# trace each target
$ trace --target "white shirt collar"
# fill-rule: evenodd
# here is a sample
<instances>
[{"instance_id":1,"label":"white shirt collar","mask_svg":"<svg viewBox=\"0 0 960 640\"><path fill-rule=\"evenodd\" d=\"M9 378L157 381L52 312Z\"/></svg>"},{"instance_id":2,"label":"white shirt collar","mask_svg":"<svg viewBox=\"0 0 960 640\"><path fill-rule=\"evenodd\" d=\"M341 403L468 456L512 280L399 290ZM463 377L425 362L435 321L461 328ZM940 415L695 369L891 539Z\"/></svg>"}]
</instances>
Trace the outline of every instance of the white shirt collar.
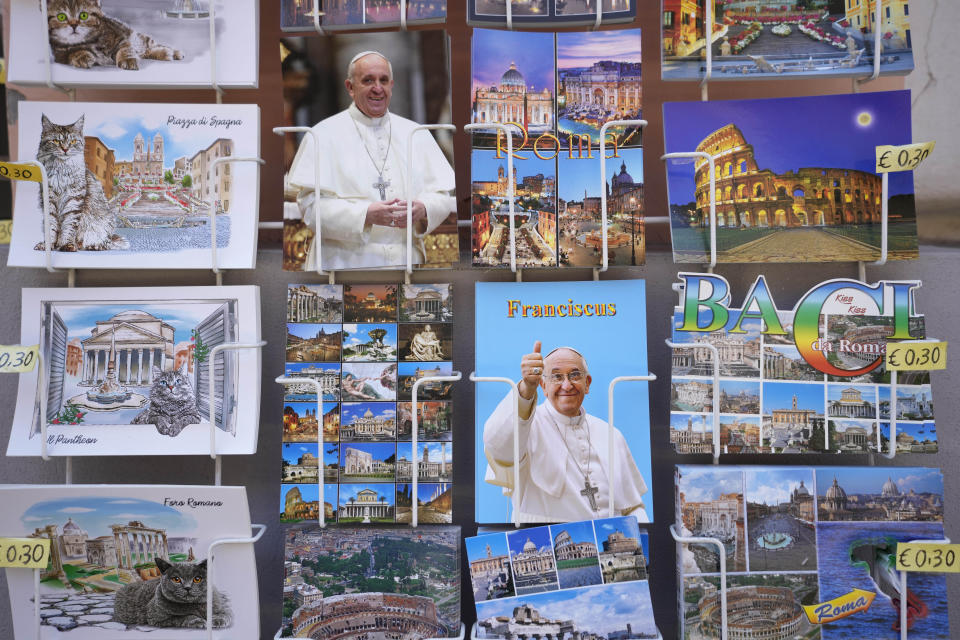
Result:
<instances>
[{"instance_id":1,"label":"white shirt collar","mask_svg":"<svg viewBox=\"0 0 960 640\"><path fill-rule=\"evenodd\" d=\"M544 403L545 408L552 419L560 426L577 428L583 423L585 412L581 405L578 416L571 417L561 414L552 404L548 397Z\"/></svg>"},{"instance_id":2,"label":"white shirt collar","mask_svg":"<svg viewBox=\"0 0 960 640\"><path fill-rule=\"evenodd\" d=\"M355 103L351 103L348 109L350 116L357 122L370 127L378 127L382 126L386 123L389 116L389 112L380 117L369 117L359 110Z\"/></svg>"}]
</instances>

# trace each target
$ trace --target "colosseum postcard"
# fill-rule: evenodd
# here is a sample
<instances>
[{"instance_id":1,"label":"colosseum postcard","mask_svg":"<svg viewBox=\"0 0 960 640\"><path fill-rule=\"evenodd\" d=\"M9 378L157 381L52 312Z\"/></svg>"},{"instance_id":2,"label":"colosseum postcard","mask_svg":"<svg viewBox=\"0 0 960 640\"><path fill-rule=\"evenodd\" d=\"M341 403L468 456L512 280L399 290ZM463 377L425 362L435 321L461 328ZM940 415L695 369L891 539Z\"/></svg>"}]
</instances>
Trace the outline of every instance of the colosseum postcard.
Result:
<instances>
[{"instance_id":1,"label":"colosseum postcard","mask_svg":"<svg viewBox=\"0 0 960 640\"><path fill-rule=\"evenodd\" d=\"M758 278L746 298L764 307L764 315L733 306L728 282L718 275L680 274L685 292L688 286L693 297L685 293L671 320L672 360L670 440L678 454L824 453L853 454L883 453L896 455L937 453L939 448L929 371L897 372L896 398L892 397L891 373L886 367L887 340L918 340L926 338L924 317L916 313L907 290L916 291L921 282L865 284L857 281L833 280L814 286L791 311L778 311L765 278ZM882 297L900 288L900 299L886 304ZM718 392L714 398L713 375L718 372ZM712 290L711 297L702 297L698 292Z\"/></svg>"},{"instance_id":2,"label":"colosseum postcard","mask_svg":"<svg viewBox=\"0 0 960 640\"><path fill-rule=\"evenodd\" d=\"M209 547L215 540L250 537L251 528L245 487L109 485L34 486L13 485L0 488L5 535L47 542L51 545L50 561L39 572L39 602L35 602L34 570L5 568L15 638L97 640L141 640L162 637L189 640L254 640L259 637L259 610L255 560L253 545L219 546L214 560ZM212 636L206 631L208 583L212 584Z\"/></svg>"},{"instance_id":3,"label":"colosseum postcard","mask_svg":"<svg viewBox=\"0 0 960 640\"><path fill-rule=\"evenodd\" d=\"M401 10L406 7L406 25L413 25L443 23L446 19L446 0L408 0L405 4L398 0L280 0L281 29L286 32L315 32L316 26L314 20L315 13L319 13L319 23L324 31L334 31L339 28L348 29L397 27L401 26Z\"/></svg>"},{"instance_id":4,"label":"colosseum postcard","mask_svg":"<svg viewBox=\"0 0 960 640\"><path fill-rule=\"evenodd\" d=\"M409 640L455 637L461 634L460 527L438 526L362 528L352 527L320 528L298 524L285 532L282 628L278 637L310 638L314 640L330 640L357 635L358 625L364 638L400 637Z\"/></svg>"},{"instance_id":5,"label":"colosseum postcard","mask_svg":"<svg viewBox=\"0 0 960 640\"><path fill-rule=\"evenodd\" d=\"M49 0L43 5L33 0L12 0L9 4L10 22L18 26L10 32L10 66L8 79L10 83L46 86L48 80L59 86L81 86L177 88L210 88L215 84L210 65L216 62L216 83L223 88L256 88L258 79L258 47L249 45L258 41L259 15L256 0L101 0L80 3ZM215 56L211 56L212 30L215 34Z\"/></svg>"},{"instance_id":6,"label":"colosseum postcard","mask_svg":"<svg viewBox=\"0 0 960 640\"><path fill-rule=\"evenodd\" d=\"M245 286L203 287L23 289L21 344L41 344L41 368L22 375L7 456L40 456L43 452L41 441L45 438L47 454L61 456L210 454L210 429L214 429L217 454L249 454L255 452L259 427L260 355L258 350L217 350L225 343L257 343L260 339L258 287Z\"/></svg>"},{"instance_id":7,"label":"colosseum postcard","mask_svg":"<svg viewBox=\"0 0 960 640\"><path fill-rule=\"evenodd\" d=\"M642 118L641 46L640 29L578 33L531 33L477 29L473 31L471 121L480 128L474 131L471 159L472 201L472 253L474 266L508 266L514 256L517 267L601 267L606 249L607 265L639 265L645 263L644 190L642 131L638 126L612 126L612 122ZM506 138L494 125L503 124L514 130L511 177ZM511 246L510 217L511 198L514 212L514 240ZM601 168L600 147L603 139L605 166Z\"/></svg>"},{"instance_id":8,"label":"colosseum postcard","mask_svg":"<svg viewBox=\"0 0 960 640\"><path fill-rule=\"evenodd\" d=\"M229 162L232 157L259 157L260 139L259 107L255 105L224 105L46 102L21 101L18 105L18 161L39 163L45 170L49 195L45 222L40 182L20 181L16 184L13 231L8 266L41 267L47 265L46 244L50 249L49 264L56 268L155 269L169 268L210 269L214 264L212 245L216 242L216 265L223 269L250 269L256 260L260 165L252 162Z\"/></svg>"},{"instance_id":9,"label":"colosseum postcard","mask_svg":"<svg viewBox=\"0 0 960 640\"><path fill-rule=\"evenodd\" d=\"M908 0L891 0L881 3L838 0L711 0L692 2L685 0L664 0L662 6L662 76L664 80L698 80L706 75L707 20L713 15L713 25L709 40L712 56L711 81L738 80L754 78L872 76L878 56L880 75L906 75L914 69L913 47ZM878 3L882 12L878 30L876 12ZM876 48L877 34L881 38L879 52Z\"/></svg>"},{"instance_id":10,"label":"colosseum postcard","mask_svg":"<svg viewBox=\"0 0 960 640\"><path fill-rule=\"evenodd\" d=\"M410 284L366 285L295 284L287 287L287 313L286 376L315 380L309 383L285 384L282 422L281 523L318 521L322 507L325 520L356 524L411 522L414 508L421 523L448 523L452 522L453 430L452 382L419 383L415 417L411 392L416 381L453 372L453 301L451 284ZM418 445L413 449L412 434L416 416Z\"/></svg>"},{"instance_id":11,"label":"colosseum postcard","mask_svg":"<svg viewBox=\"0 0 960 640\"><path fill-rule=\"evenodd\" d=\"M900 604L906 600L906 630L910 636L935 639L950 638L945 577L931 573L909 573L905 593L895 566L897 542L944 539L943 477L938 469L910 467L800 467L676 466L676 513L681 535L714 538L727 555L726 589L729 636L786 640L800 637L813 639L878 638L893 640L901 636ZM721 582L716 545L684 544L678 563L680 588L679 602L685 640L721 639Z\"/></svg>"},{"instance_id":12,"label":"colosseum postcard","mask_svg":"<svg viewBox=\"0 0 960 640\"><path fill-rule=\"evenodd\" d=\"M530 28L541 28L597 24L597 10L601 11L600 24L607 24L633 21L636 15L635 0L602 0L599 7L592 0L510 0L512 24ZM468 25L502 27L507 25L506 12L508 3L503 0L467 0Z\"/></svg>"},{"instance_id":13,"label":"colosseum postcard","mask_svg":"<svg viewBox=\"0 0 960 640\"><path fill-rule=\"evenodd\" d=\"M882 259L884 210L889 218L887 259L902 260L918 258L917 225L912 172L891 173L885 202L881 176L876 173L876 146L912 143L910 91L882 92L778 99L664 103L665 148L668 153L706 153L714 157L714 190L711 194L709 163L705 160L670 160L667 166L669 207L675 263L709 263L711 255L711 205L716 208L716 256L718 262L868 262Z\"/></svg>"}]
</instances>

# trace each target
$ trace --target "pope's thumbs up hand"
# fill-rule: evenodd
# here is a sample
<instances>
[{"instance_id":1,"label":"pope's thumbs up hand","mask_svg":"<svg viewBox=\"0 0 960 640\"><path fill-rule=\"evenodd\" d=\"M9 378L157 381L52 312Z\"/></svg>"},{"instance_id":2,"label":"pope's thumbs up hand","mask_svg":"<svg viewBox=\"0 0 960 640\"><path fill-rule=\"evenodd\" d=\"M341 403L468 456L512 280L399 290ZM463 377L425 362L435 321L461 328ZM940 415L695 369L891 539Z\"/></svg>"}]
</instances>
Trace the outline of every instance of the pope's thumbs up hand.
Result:
<instances>
[{"instance_id":1,"label":"pope's thumbs up hand","mask_svg":"<svg viewBox=\"0 0 960 640\"><path fill-rule=\"evenodd\" d=\"M522 397L529 400L535 397L542 378L544 364L541 352L541 341L536 341L534 345L533 352L523 356L521 362L521 374L522 378L518 386L518 390Z\"/></svg>"}]
</instances>

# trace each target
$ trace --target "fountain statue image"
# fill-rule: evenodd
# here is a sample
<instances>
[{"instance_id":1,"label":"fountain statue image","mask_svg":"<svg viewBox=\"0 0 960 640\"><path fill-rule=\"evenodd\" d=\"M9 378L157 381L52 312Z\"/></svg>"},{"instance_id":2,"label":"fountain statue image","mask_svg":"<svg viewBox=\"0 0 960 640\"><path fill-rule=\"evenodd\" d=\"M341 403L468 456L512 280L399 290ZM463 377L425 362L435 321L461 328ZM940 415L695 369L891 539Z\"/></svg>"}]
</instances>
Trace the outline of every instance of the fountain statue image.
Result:
<instances>
[{"instance_id":1,"label":"fountain statue image","mask_svg":"<svg viewBox=\"0 0 960 640\"><path fill-rule=\"evenodd\" d=\"M172 9L165 10L165 16L169 18L182 19L202 19L209 18L210 14L209 10L204 10L201 4L200 0L174 0Z\"/></svg>"},{"instance_id":2,"label":"fountain statue image","mask_svg":"<svg viewBox=\"0 0 960 640\"><path fill-rule=\"evenodd\" d=\"M96 411L106 411L129 408L140 408L146 401L146 396L130 391L125 387L119 384L117 376L117 356L114 331L111 336L111 343L106 373L103 382L86 393L78 395L70 399L67 403L87 408Z\"/></svg>"}]
</instances>

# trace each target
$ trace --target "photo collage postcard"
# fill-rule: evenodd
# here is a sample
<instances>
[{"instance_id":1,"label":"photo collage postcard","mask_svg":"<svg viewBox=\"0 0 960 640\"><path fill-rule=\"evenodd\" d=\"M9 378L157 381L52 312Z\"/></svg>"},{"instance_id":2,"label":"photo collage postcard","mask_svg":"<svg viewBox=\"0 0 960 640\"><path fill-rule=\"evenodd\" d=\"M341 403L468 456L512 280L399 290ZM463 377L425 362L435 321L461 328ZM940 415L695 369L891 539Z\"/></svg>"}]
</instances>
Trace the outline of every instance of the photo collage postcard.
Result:
<instances>
[{"instance_id":1,"label":"photo collage postcard","mask_svg":"<svg viewBox=\"0 0 960 640\"><path fill-rule=\"evenodd\" d=\"M402 5L401 0L280 0L281 29L286 32L315 32L316 26L314 18L315 14L319 13L319 23L324 30L400 27ZM410 26L440 23L446 22L446 0L407 0L405 4L407 14L405 23Z\"/></svg>"},{"instance_id":2,"label":"photo collage postcard","mask_svg":"<svg viewBox=\"0 0 960 640\"><path fill-rule=\"evenodd\" d=\"M519 407L512 407L513 394L504 384L484 383L476 386L475 473L476 523L543 523L585 520L608 513L612 497L616 516L632 516L642 523L652 519L651 468L648 382L628 381L615 386L615 425L610 423L608 389L615 377L647 375L645 281L636 279L627 281L514 283L476 282L476 375L507 378L522 386ZM514 419L520 413L519 461L514 454ZM611 485L609 471L612 464L616 472Z\"/></svg>"},{"instance_id":3,"label":"photo collage postcard","mask_svg":"<svg viewBox=\"0 0 960 640\"><path fill-rule=\"evenodd\" d=\"M479 26L504 27L507 25L506 11L509 3L513 25L531 28L541 28L595 24L598 7L601 13L601 24L632 22L636 15L635 0L599 0L601 6L597 7L597 0L468 0L467 5L468 15L467 20L468 24Z\"/></svg>"},{"instance_id":4,"label":"photo collage postcard","mask_svg":"<svg viewBox=\"0 0 960 640\"><path fill-rule=\"evenodd\" d=\"M291 523L315 520L323 507L325 520L343 523L410 523L415 500L420 523L448 523L452 522L453 442L452 382L422 383L418 389L418 450L412 451L412 387L418 379L452 374L452 284L329 285L289 285L287 291L287 331L285 376L315 379L321 386L322 398L318 398L314 384L285 384L282 426L281 522ZM417 495L413 496L413 463L417 463Z\"/></svg>"},{"instance_id":5,"label":"photo collage postcard","mask_svg":"<svg viewBox=\"0 0 960 640\"><path fill-rule=\"evenodd\" d=\"M11 24L8 83L46 86L48 79L58 86L158 87L181 88L189 87L254 88L258 85L259 39L259 11L257 0L47 0L42 4L34 0L10 0L9 5ZM216 79L212 75L211 31L216 41Z\"/></svg>"},{"instance_id":6,"label":"photo collage postcard","mask_svg":"<svg viewBox=\"0 0 960 640\"><path fill-rule=\"evenodd\" d=\"M636 517L624 516L482 534L465 540L471 580L477 614L477 638L505 640L516 637L517 631L533 624L544 633L556 628L558 636L587 637L618 639L657 638L648 582L649 550L647 533L640 530Z\"/></svg>"},{"instance_id":7,"label":"photo collage postcard","mask_svg":"<svg viewBox=\"0 0 960 640\"><path fill-rule=\"evenodd\" d=\"M608 121L637 120L642 118L641 29L551 33L474 29L472 39L472 75L471 119L474 124L498 123L508 126L513 132L513 176L508 175L507 136L492 126L473 131L471 160L472 202L472 258L474 266L509 266L511 257L509 208L511 188L513 193L516 267L600 267L603 260L602 196L606 194L607 216L606 238L609 265L639 265L645 263L643 147L640 127L608 127L605 136L605 175L600 183L600 131Z\"/></svg>"},{"instance_id":8,"label":"photo collage postcard","mask_svg":"<svg viewBox=\"0 0 960 640\"><path fill-rule=\"evenodd\" d=\"M53 268L163 269L168 267L209 269L214 265L212 248L215 225L218 268L251 269L256 261L260 166L253 162L224 162L229 157L260 157L260 113L257 105L216 105L50 102L21 101L18 105L18 160L40 162L48 176L49 196L47 231ZM21 181L17 185L9 266L45 267L45 225L40 182ZM64 196L74 190L85 198L83 212L62 211ZM83 176L86 182L62 185L57 175Z\"/></svg>"},{"instance_id":9,"label":"photo collage postcard","mask_svg":"<svg viewBox=\"0 0 960 640\"><path fill-rule=\"evenodd\" d=\"M901 591L900 573L895 569L897 542L943 539L943 483L940 469L909 467L757 467L676 466L676 522L681 523L682 535L714 538L724 545L728 626L746 637L833 639L852 638L900 638L900 601L907 599L907 629L911 637L945 639L950 637L945 576L933 573L909 573L906 594ZM678 559L680 616L685 640L721 638L719 547L700 543L683 545Z\"/></svg>"},{"instance_id":10,"label":"photo collage postcard","mask_svg":"<svg viewBox=\"0 0 960 640\"><path fill-rule=\"evenodd\" d=\"M712 51L712 81L753 79L757 78L871 76L878 55L880 75L906 75L914 69L909 3L904 0L881 0L880 51L876 50L877 21L876 16L877 2L845 0L785 0L749 2L725 2L721 0L662 0L662 79L667 80L701 80L706 74L707 21L712 13L713 24L709 45Z\"/></svg>"},{"instance_id":11,"label":"photo collage postcard","mask_svg":"<svg viewBox=\"0 0 960 640\"><path fill-rule=\"evenodd\" d=\"M867 262L880 260L882 248L883 180L876 172L876 146L912 144L910 91L890 91L870 93L771 99L663 103L665 146L667 153L704 152L714 157L715 191L711 199L709 163L705 160L671 160L666 167L674 261L678 263L704 263L710 260L711 200L716 203L716 249L718 262L733 263L763 262ZM888 260L917 259L918 247L913 171L889 173L888 203Z\"/></svg>"},{"instance_id":12,"label":"photo collage postcard","mask_svg":"<svg viewBox=\"0 0 960 640\"><path fill-rule=\"evenodd\" d=\"M260 626L256 563L253 545L228 545L217 548L215 560L208 550L214 541L250 537L251 528L245 487L110 485L67 485L55 486L7 485L0 487L0 499L5 535L50 542L51 550L47 566L39 569L39 603L35 602L34 570L5 568L11 606L14 637L47 640L62 638L113 640L165 638L232 640L256 640ZM208 583L212 583L212 636L206 631Z\"/></svg>"},{"instance_id":13,"label":"photo collage postcard","mask_svg":"<svg viewBox=\"0 0 960 640\"><path fill-rule=\"evenodd\" d=\"M311 133L289 133L284 137L283 269L289 271L316 271L319 265L324 270L406 268L408 261L408 229L412 267L422 269L448 268L460 262L452 132L417 128L421 126L451 123L450 41L444 29L419 30L284 38L283 82L296 89L282 93L284 126L312 124ZM353 75L369 78L384 77L384 89L362 97ZM355 104L350 91L357 93L360 104Z\"/></svg>"},{"instance_id":14,"label":"photo collage postcard","mask_svg":"<svg viewBox=\"0 0 960 640\"><path fill-rule=\"evenodd\" d=\"M254 286L211 287L65 288L22 289L21 336L22 345L40 345L40 367L20 375L15 415L7 451L7 456L42 456L41 401L45 408L47 453L56 456L198 455L211 453L210 433L213 421L216 454L253 454L256 450L259 425L261 357L258 349L212 351L222 343L259 343L261 334L259 288Z\"/></svg>"},{"instance_id":15,"label":"photo collage postcard","mask_svg":"<svg viewBox=\"0 0 960 640\"><path fill-rule=\"evenodd\" d=\"M285 532L282 626L279 637L310 638L314 640L330 640L356 636L359 624L365 638L390 638L399 636L407 640L427 640L433 638L457 637L461 632L460 528L456 526L384 527L318 527L302 524L289 527Z\"/></svg>"},{"instance_id":16,"label":"photo collage postcard","mask_svg":"<svg viewBox=\"0 0 960 640\"><path fill-rule=\"evenodd\" d=\"M819 284L806 293L791 311L777 311L765 278L760 276L744 299L749 311L731 306L727 281L719 275L680 274L685 293L672 318L672 360L670 440L678 454L714 453L714 408L718 406L720 452L726 454L779 453L897 454L937 453L939 448L929 371L897 372L895 430L891 430L891 372L885 368L886 341L924 339L924 317L915 313L913 294L921 282L881 282L872 286L853 280L834 280ZM713 398L714 350L719 356L719 398Z\"/></svg>"}]
</instances>

